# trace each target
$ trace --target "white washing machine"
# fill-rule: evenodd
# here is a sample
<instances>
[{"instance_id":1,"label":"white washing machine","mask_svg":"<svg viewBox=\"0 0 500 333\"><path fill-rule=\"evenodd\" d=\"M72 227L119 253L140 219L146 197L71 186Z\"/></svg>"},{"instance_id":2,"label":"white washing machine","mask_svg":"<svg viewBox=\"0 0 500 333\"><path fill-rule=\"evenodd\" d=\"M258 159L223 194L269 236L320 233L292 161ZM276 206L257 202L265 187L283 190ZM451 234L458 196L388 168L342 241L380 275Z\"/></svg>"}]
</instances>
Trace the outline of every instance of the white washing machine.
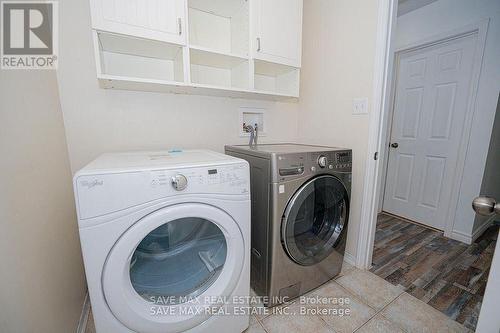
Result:
<instances>
[{"instance_id":1,"label":"white washing machine","mask_svg":"<svg viewBox=\"0 0 500 333\"><path fill-rule=\"evenodd\" d=\"M243 304L233 303L233 298L244 299L249 293L250 217L249 168L247 161L209 151L194 151L178 152L148 152L105 154L82 169L74 176L74 184L81 244L95 325L98 333L133 332L219 332L238 333L245 330L249 323L248 313L233 310Z\"/></svg>"}]
</instances>

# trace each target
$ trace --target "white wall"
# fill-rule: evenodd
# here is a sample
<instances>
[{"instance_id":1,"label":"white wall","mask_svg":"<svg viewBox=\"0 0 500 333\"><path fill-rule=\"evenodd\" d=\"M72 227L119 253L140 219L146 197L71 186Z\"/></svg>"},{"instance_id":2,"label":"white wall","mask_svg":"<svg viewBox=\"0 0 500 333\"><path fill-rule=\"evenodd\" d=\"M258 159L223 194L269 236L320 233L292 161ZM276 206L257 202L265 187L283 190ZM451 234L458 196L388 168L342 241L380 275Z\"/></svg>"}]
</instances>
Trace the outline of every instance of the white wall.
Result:
<instances>
[{"instance_id":1,"label":"white wall","mask_svg":"<svg viewBox=\"0 0 500 333\"><path fill-rule=\"evenodd\" d=\"M484 173L490 138L500 87L500 0L440 0L438 1L399 17L397 24L396 48L410 44L478 22L484 19L490 18L482 69L478 90L475 115L473 120L463 179L461 185L459 201L455 219L454 234L470 236L474 233L474 213L471 208L471 202L480 192L481 184Z\"/></svg>"},{"instance_id":2,"label":"white wall","mask_svg":"<svg viewBox=\"0 0 500 333\"><path fill-rule=\"evenodd\" d=\"M367 152L369 117L365 115L352 115L352 99L359 97L366 97L372 101L375 44L377 23L377 1L345 0L305 0L304 5L303 65L301 77L301 92L299 122L299 140L306 142L332 146L339 146L353 149L353 181L347 252L356 256L357 238L360 222L361 204Z\"/></svg>"},{"instance_id":3,"label":"white wall","mask_svg":"<svg viewBox=\"0 0 500 333\"><path fill-rule=\"evenodd\" d=\"M75 172L103 152L149 149L192 148L207 148L223 152L224 144L248 143L247 138L239 138L238 124L239 118L238 107L243 106L255 106L267 108L266 130L269 135L258 142L296 141L297 131L298 104L238 100L227 98L152 93L103 90L98 87L91 35L89 1L65 0L60 2L60 39L60 67L58 75L60 92L72 169Z\"/></svg>"},{"instance_id":4,"label":"white wall","mask_svg":"<svg viewBox=\"0 0 500 333\"><path fill-rule=\"evenodd\" d=\"M493 128L489 147L487 159L480 192L480 195L489 196L495 198L500 202L500 96L499 96ZM481 228L482 225L493 219L500 219L500 217L484 217L476 215L474 226L474 230Z\"/></svg>"},{"instance_id":5,"label":"white wall","mask_svg":"<svg viewBox=\"0 0 500 333\"><path fill-rule=\"evenodd\" d=\"M44 332L62 333L75 332L81 311L86 291L72 189L71 174L55 73L51 71L2 70L0 74L0 157L0 332L12 332L21 333Z\"/></svg>"},{"instance_id":6,"label":"white wall","mask_svg":"<svg viewBox=\"0 0 500 333\"><path fill-rule=\"evenodd\" d=\"M476 330L477 333L483 333L500 332L500 318L498 308L498 301L500 298L500 242L497 241L494 254L491 265L490 271L488 277L486 289L482 303Z\"/></svg>"}]
</instances>

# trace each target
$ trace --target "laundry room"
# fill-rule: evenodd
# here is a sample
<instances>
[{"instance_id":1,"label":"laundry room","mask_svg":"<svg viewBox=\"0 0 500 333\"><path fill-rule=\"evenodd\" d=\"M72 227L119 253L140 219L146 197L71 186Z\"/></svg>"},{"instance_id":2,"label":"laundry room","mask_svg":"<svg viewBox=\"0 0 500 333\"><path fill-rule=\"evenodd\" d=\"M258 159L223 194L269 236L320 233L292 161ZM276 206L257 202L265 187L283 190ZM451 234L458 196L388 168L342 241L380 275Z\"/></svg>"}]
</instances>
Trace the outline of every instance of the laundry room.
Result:
<instances>
[{"instance_id":1,"label":"laundry room","mask_svg":"<svg viewBox=\"0 0 500 333\"><path fill-rule=\"evenodd\" d=\"M499 146L500 142L500 3L494 0L459 1L455 9L449 0L127 0L1 1L0 108L0 224L0 250L3 267L0 271L0 332L11 333L139 333L409 332L499 332L500 322L494 311L500 283L500 260L497 241L500 210ZM434 16L449 11L448 19ZM427 127L430 134L421 140Z\"/></svg>"}]
</instances>

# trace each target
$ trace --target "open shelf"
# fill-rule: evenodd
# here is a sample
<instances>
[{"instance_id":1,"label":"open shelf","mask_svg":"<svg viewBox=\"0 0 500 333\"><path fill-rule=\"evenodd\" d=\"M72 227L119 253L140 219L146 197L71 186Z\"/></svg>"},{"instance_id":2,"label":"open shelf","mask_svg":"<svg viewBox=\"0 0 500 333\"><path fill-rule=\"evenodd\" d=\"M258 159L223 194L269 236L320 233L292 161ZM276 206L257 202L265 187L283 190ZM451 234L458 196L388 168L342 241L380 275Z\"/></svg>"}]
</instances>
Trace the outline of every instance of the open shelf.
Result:
<instances>
[{"instance_id":1,"label":"open shelf","mask_svg":"<svg viewBox=\"0 0 500 333\"><path fill-rule=\"evenodd\" d=\"M286 96L297 97L299 96L299 80L300 70L297 68L268 62L259 60L255 60L254 71L254 88L256 92L275 94Z\"/></svg>"},{"instance_id":2,"label":"open shelf","mask_svg":"<svg viewBox=\"0 0 500 333\"><path fill-rule=\"evenodd\" d=\"M234 58L239 58L244 60L248 60L249 59L247 55L235 53L221 51L216 49L213 49L205 47L194 45L191 44L189 48L192 50L209 53L218 54L222 56L228 56Z\"/></svg>"},{"instance_id":3,"label":"open shelf","mask_svg":"<svg viewBox=\"0 0 500 333\"><path fill-rule=\"evenodd\" d=\"M187 85L182 83L167 82L159 80L151 80L117 77L106 75L99 78L100 86L105 89L152 92L183 94L200 95L246 99L295 102L299 99L295 97L272 93L255 92L242 89L224 88L200 84L191 84Z\"/></svg>"},{"instance_id":4,"label":"open shelf","mask_svg":"<svg viewBox=\"0 0 500 333\"><path fill-rule=\"evenodd\" d=\"M249 59L242 57L233 55L209 52L198 48L190 48L190 55L191 82L195 85L206 87L214 87L227 88L239 90L249 90Z\"/></svg>"},{"instance_id":5,"label":"open shelf","mask_svg":"<svg viewBox=\"0 0 500 333\"><path fill-rule=\"evenodd\" d=\"M122 77L140 79L158 80L163 82L184 83L183 46L158 41L139 38L98 31L95 31L94 37L96 45L98 64L98 75L102 78L109 77Z\"/></svg>"},{"instance_id":6,"label":"open shelf","mask_svg":"<svg viewBox=\"0 0 500 333\"><path fill-rule=\"evenodd\" d=\"M223 53L229 53L240 54L246 56L249 50L249 5L247 0L219 0L215 1L199 0L188 0L189 32L189 44Z\"/></svg>"}]
</instances>

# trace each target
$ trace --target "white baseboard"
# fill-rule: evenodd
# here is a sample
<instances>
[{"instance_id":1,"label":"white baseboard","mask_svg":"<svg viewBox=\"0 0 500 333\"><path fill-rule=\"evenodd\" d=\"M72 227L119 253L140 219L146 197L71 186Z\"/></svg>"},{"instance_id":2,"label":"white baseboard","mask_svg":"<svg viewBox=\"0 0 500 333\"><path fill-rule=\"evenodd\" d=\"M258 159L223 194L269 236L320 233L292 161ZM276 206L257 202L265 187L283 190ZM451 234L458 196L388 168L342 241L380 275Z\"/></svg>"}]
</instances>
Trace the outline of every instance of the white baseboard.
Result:
<instances>
[{"instance_id":1,"label":"white baseboard","mask_svg":"<svg viewBox=\"0 0 500 333\"><path fill-rule=\"evenodd\" d=\"M462 242L468 245L472 244L472 235L467 233L465 233L458 231L452 231L450 235L449 234L449 238Z\"/></svg>"},{"instance_id":2,"label":"white baseboard","mask_svg":"<svg viewBox=\"0 0 500 333\"><path fill-rule=\"evenodd\" d=\"M495 220L495 216L492 216L471 234L466 233L458 231L452 231L452 232L449 236L449 238L465 243L469 245L473 243Z\"/></svg>"},{"instance_id":3,"label":"white baseboard","mask_svg":"<svg viewBox=\"0 0 500 333\"><path fill-rule=\"evenodd\" d=\"M90 301L88 293L88 291L85 296L84 302L82 307L82 311L80 317L77 328L76 333L85 333L90 311Z\"/></svg>"},{"instance_id":4,"label":"white baseboard","mask_svg":"<svg viewBox=\"0 0 500 333\"><path fill-rule=\"evenodd\" d=\"M351 254L347 252L345 252L344 255L344 261L353 266L356 266L356 257Z\"/></svg>"},{"instance_id":5,"label":"white baseboard","mask_svg":"<svg viewBox=\"0 0 500 333\"><path fill-rule=\"evenodd\" d=\"M492 216L487 220L478 228L473 232L472 237L472 241L474 241L479 237L481 236L483 232L491 226L496 219L498 217L495 215L493 216Z\"/></svg>"}]
</instances>

